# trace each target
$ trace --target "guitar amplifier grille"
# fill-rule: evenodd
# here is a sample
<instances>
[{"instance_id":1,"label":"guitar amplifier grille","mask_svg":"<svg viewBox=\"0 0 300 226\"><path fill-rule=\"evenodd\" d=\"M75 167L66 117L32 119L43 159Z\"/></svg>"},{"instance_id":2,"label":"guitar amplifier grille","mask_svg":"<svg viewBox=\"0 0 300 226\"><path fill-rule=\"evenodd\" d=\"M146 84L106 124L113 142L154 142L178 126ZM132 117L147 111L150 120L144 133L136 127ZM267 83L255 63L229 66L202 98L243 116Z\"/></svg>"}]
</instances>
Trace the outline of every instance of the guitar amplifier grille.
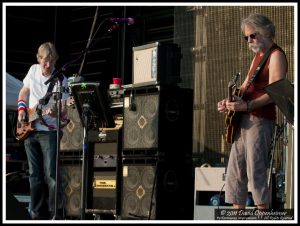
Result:
<instances>
[{"instance_id":1,"label":"guitar amplifier grille","mask_svg":"<svg viewBox=\"0 0 300 226\"><path fill-rule=\"evenodd\" d=\"M83 128L81 124L79 114L77 108L74 106L68 106L67 111L67 115L70 120L70 121L67 126L63 128L62 133L62 138L60 142L60 150L63 151L67 151L82 150L83 136Z\"/></svg>"},{"instance_id":2,"label":"guitar amplifier grille","mask_svg":"<svg viewBox=\"0 0 300 226\"><path fill-rule=\"evenodd\" d=\"M144 95L136 96L136 103L138 107L138 111L130 111L127 107L125 110L125 114L126 116L124 120L126 125L124 135L125 136L124 143L124 148L158 148L158 140L157 133L158 129L159 99L158 93L150 95Z\"/></svg>"},{"instance_id":3,"label":"guitar amplifier grille","mask_svg":"<svg viewBox=\"0 0 300 226\"><path fill-rule=\"evenodd\" d=\"M154 154L155 150L159 152L163 152L167 155L182 157L192 151L192 120L193 116L192 112L193 108L193 94L191 89L185 89L175 86L161 86L154 89L152 85L147 87L134 88L133 90L127 90L124 96L124 120L123 135L124 139L123 144L123 154Z\"/></svg>"}]
</instances>

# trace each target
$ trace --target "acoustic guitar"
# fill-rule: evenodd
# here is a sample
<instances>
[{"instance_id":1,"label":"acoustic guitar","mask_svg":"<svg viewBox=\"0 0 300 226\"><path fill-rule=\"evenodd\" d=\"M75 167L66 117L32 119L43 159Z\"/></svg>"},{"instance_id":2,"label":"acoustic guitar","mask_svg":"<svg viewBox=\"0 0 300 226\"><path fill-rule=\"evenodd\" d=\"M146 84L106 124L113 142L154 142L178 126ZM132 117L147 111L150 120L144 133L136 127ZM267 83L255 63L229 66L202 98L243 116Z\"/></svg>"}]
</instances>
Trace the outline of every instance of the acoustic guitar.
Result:
<instances>
[{"instance_id":1,"label":"acoustic guitar","mask_svg":"<svg viewBox=\"0 0 300 226\"><path fill-rule=\"evenodd\" d=\"M240 114L238 112L232 111L228 111L225 117L226 132L225 139L226 143L230 143L230 144L234 142L234 138L236 131L239 119ZM232 102L233 101L235 101L233 97L234 95L239 97L240 95L240 91L237 87L237 81L240 75L240 73L238 73L232 78L228 85L228 100Z\"/></svg>"},{"instance_id":2,"label":"acoustic guitar","mask_svg":"<svg viewBox=\"0 0 300 226\"><path fill-rule=\"evenodd\" d=\"M17 121L16 134L16 139L20 141L22 141L26 139L32 132L36 131L36 129L33 122L39 118L41 116L45 115L47 110L56 108L56 106L54 105L49 106L43 109L39 109L38 106L40 105L35 105L34 107L30 109L28 107L27 112L27 118L26 122L21 122ZM62 103L68 106L70 106L74 104L74 99L69 97L67 100L62 101ZM68 124L70 120L66 119L64 120L62 120L61 127L62 128L64 127Z\"/></svg>"}]
</instances>

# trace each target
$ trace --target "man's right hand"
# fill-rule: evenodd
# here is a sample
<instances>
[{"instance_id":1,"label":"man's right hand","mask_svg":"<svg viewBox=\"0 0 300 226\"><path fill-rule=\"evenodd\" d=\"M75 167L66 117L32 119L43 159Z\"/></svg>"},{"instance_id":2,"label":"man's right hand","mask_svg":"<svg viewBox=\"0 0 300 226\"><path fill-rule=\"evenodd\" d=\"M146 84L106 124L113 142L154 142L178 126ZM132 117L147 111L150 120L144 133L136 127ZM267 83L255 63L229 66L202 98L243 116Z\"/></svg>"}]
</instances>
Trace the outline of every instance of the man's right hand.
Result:
<instances>
[{"instance_id":1,"label":"man's right hand","mask_svg":"<svg viewBox=\"0 0 300 226\"><path fill-rule=\"evenodd\" d=\"M221 113L225 113L227 111L226 106L226 99L222 99L224 100L218 102L217 107L218 111Z\"/></svg>"},{"instance_id":2,"label":"man's right hand","mask_svg":"<svg viewBox=\"0 0 300 226\"><path fill-rule=\"evenodd\" d=\"M25 121L26 116L26 112L24 110L20 110L18 113L18 121L21 123Z\"/></svg>"}]
</instances>

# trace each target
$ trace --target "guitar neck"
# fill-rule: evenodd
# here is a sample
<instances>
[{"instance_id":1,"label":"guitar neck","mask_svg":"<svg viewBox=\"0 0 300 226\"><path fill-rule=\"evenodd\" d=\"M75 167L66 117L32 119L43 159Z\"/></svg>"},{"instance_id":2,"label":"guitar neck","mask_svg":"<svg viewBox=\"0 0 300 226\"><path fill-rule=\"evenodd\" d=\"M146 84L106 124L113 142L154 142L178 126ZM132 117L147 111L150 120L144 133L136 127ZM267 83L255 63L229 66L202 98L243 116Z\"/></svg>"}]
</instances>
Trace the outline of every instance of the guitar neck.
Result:
<instances>
[{"instance_id":1,"label":"guitar neck","mask_svg":"<svg viewBox=\"0 0 300 226\"><path fill-rule=\"evenodd\" d=\"M233 95L232 94L233 90L232 86L229 86L228 89L228 99L231 103L233 100Z\"/></svg>"},{"instance_id":2,"label":"guitar neck","mask_svg":"<svg viewBox=\"0 0 300 226\"><path fill-rule=\"evenodd\" d=\"M32 108L34 109L30 109L28 113L28 122L32 122L39 118L39 114L37 112L36 108ZM48 109L43 109L41 115L42 116L46 115L46 110Z\"/></svg>"},{"instance_id":3,"label":"guitar neck","mask_svg":"<svg viewBox=\"0 0 300 226\"><path fill-rule=\"evenodd\" d=\"M233 96L233 92L234 94L237 90L237 82L240 75L240 72L238 73L234 76L233 77L229 83L228 86L228 99L230 102L234 101Z\"/></svg>"},{"instance_id":4,"label":"guitar neck","mask_svg":"<svg viewBox=\"0 0 300 226\"><path fill-rule=\"evenodd\" d=\"M35 105L33 108L29 109L28 114L28 122L31 122L39 118L39 115L37 112L38 111L37 109L38 105ZM41 114L40 115L42 116L46 115L46 111L49 109L55 109L55 104L52 104L48 106L43 109L42 110ZM63 100L61 101L62 105L68 105L68 106L73 104L73 99L69 99L69 98L65 100Z\"/></svg>"}]
</instances>

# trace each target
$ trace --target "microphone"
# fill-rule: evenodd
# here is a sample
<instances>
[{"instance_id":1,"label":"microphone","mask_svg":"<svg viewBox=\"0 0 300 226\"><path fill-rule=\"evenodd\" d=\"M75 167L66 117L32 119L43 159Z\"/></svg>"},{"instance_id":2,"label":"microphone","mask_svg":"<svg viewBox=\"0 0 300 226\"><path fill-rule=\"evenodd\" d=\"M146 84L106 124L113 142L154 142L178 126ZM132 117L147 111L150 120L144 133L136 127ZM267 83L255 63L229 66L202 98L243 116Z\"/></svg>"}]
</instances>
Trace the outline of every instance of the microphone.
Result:
<instances>
[{"instance_id":1,"label":"microphone","mask_svg":"<svg viewBox=\"0 0 300 226\"><path fill-rule=\"evenodd\" d=\"M110 18L109 20L112 22L118 22L127 23L127 25L131 25L134 24L134 19L129 17L127 18Z\"/></svg>"},{"instance_id":2,"label":"microphone","mask_svg":"<svg viewBox=\"0 0 300 226\"><path fill-rule=\"evenodd\" d=\"M112 27L108 29L109 34L110 33L120 27L120 25L119 24L115 24L111 26Z\"/></svg>"}]
</instances>

